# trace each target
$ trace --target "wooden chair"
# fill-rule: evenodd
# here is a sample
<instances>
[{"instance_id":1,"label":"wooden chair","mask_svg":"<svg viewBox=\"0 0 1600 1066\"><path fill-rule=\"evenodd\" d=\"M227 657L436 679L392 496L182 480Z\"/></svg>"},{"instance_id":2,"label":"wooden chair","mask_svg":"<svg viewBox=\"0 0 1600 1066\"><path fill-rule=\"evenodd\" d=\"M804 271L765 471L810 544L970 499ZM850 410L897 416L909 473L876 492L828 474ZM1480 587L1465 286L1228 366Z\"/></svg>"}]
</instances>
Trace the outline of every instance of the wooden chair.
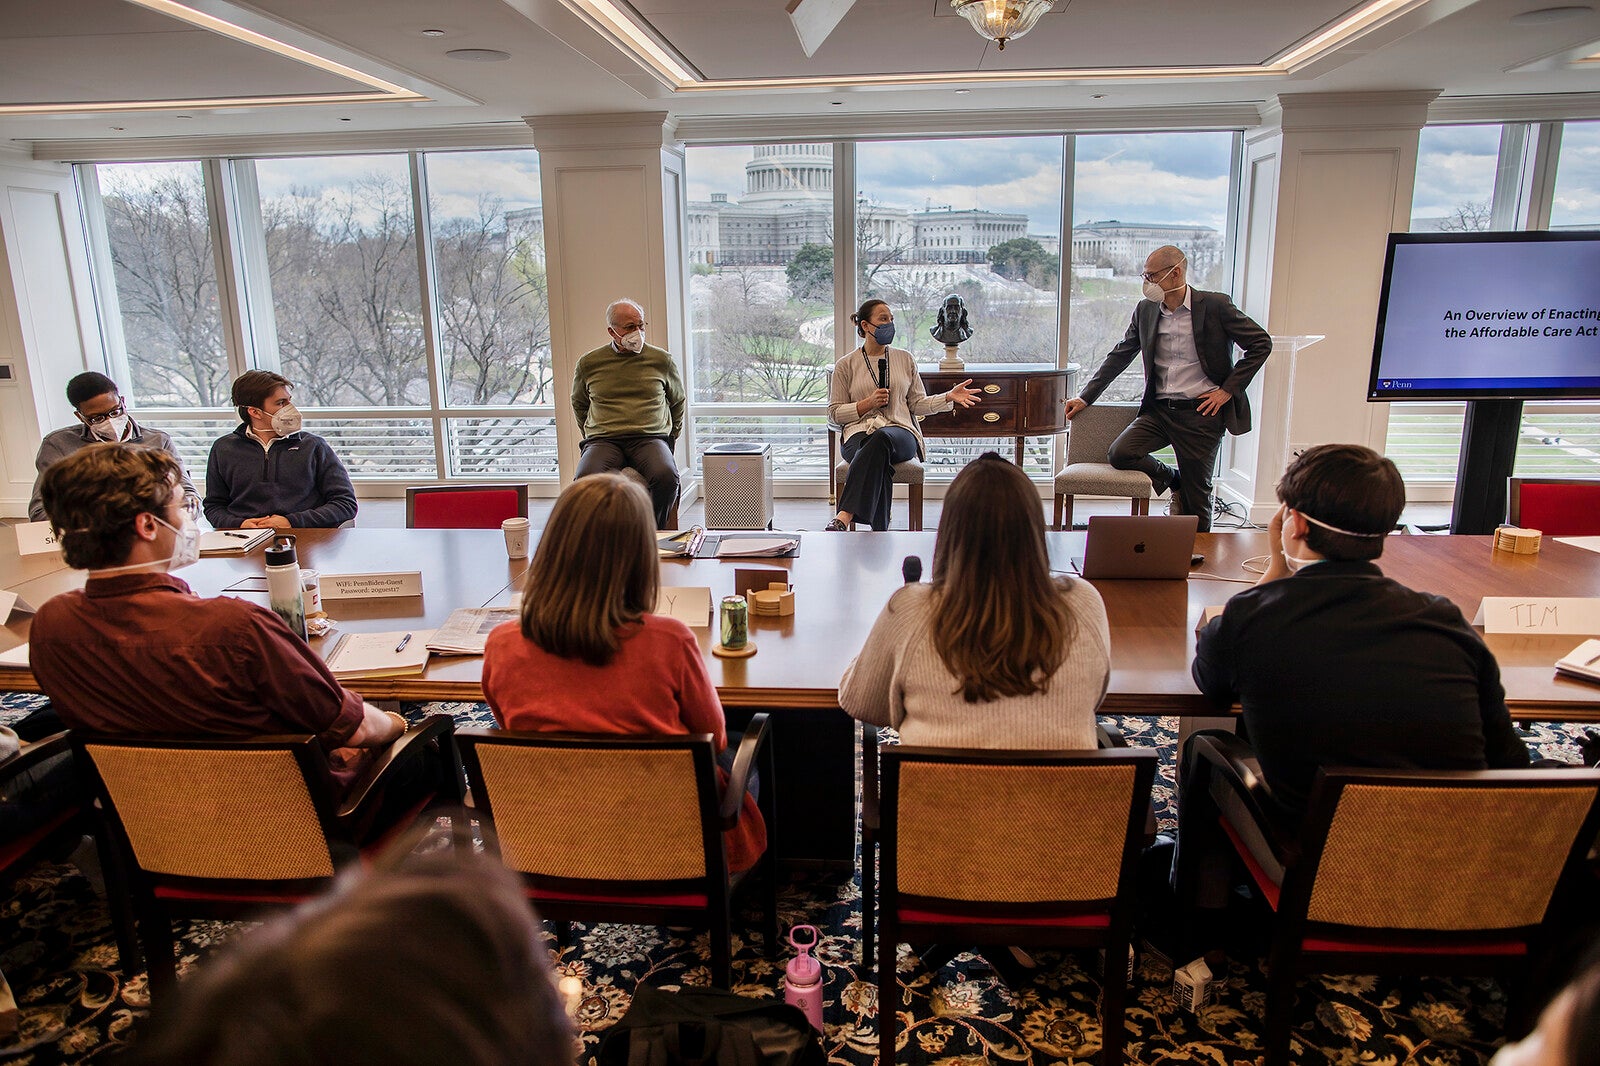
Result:
<instances>
[{"instance_id":1,"label":"wooden chair","mask_svg":"<svg viewBox=\"0 0 1600 1066\"><path fill-rule=\"evenodd\" d=\"M1508 481L1508 520L1511 525L1541 530L1546 536L1586 536L1600 534L1600 479L1541 477L1510 477Z\"/></svg>"},{"instance_id":2,"label":"wooden chair","mask_svg":"<svg viewBox=\"0 0 1600 1066\"><path fill-rule=\"evenodd\" d=\"M504 520L514 517L529 517L527 484L498 485L458 485L412 486L406 488L406 527L410 529L423 528L431 529L448 528L499 529Z\"/></svg>"},{"instance_id":3,"label":"wooden chair","mask_svg":"<svg viewBox=\"0 0 1600 1066\"><path fill-rule=\"evenodd\" d=\"M1122 1062L1126 969L1134 907L1132 879L1144 832L1157 757L1151 749L1058 752L943 749L899 745L882 747L879 842L881 871L876 932L880 1063L894 1062L900 1000L895 961L899 942L987 944L1104 949L1101 1064ZM863 854L863 881L871 867Z\"/></svg>"},{"instance_id":4,"label":"wooden chair","mask_svg":"<svg viewBox=\"0 0 1600 1066\"><path fill-rule=\"evenodd\" d=\"M1074 498L1078 495L1121 496L1130 498L1132 515L1147 514L1150 500L1155 494L1149 476L1137 470L1119 470L1108 462L1110 446L1138 415L1137 404L1096 403L1086 408L1070 421L1067 437L1065 464L1054 478L1054 530L1071 529Z\"/></svg>"},{"instance_id":5,"label":"wooden chair","mask_svg":"<svg viewBox=\"0 0 1600 1066\"><path fill-rule=\"evenodd\" d=\"M1243 797L1239 802L1222 802L1221 829L1274 915L1266 1012L1267 1066L1289 1063L1296 978L1304 973L1495 974L1514 978L1506 987L1518 989L1543 936L1549 906L1560 884L1578 884L1600 821L1600 775L1592 770L1394 771L1331 769L1319 771L1306 817L1290 842L1265 819L1243 742L1201 734L1190 740L1208 743L1202 780L1189 785Z\"/></svg>"},{"instance_id":6,"label":"wooden chair","mask_svg":"<svg viewBox=\"0 0 1600 1066\"><path fill-rule=\"evenodd\" d=\"M630 466L622 468L619 473L637 484L649 494L650 489L648 481L638 470ZM676 530L680 528L679 507L679 498L675 497L672 502L668 512L666 524L663 528L669 530Z\"/></svg>"},{"instance_id":7,"label":"wooden chair","mask_svg":"<svg viewBox=\"0 0 1600 1066\"><path fill-rule=\"evenodd\" d=\"M734 891L756 880L762 884L764 949L773 958L777 942L776 887L771 845L753 869L729 876L721 832L736 826L750 774L761 761L760 807L771 839L775 827L774 790L767 714L756 714L744 732L725 791L719 796L716 760L710 735L655 737L562 734L493 730L463 730L458 736L476 810L494 825L487 844L524 880L527 896L546 920L697 926L709 929L712 984L731 988L730 899Z\"/></svg>"},{"instance_id":8,"label":"wooden chair","mask_svg":"<svg viewBox=\"0 0 1600 1066\"><path fill-rule=\"evenodd\" d=\"M294 906L328 889L337 870L379 850L430 806L462 803L459 774L451 774L455 785L423 796L381 836L365 832L382 798L382 789L434 739L444 746L446 766L456 766L450 716L436 714L395 742L368 767L343 804L337 803L324 749L314 736L273 736L232 740L73 736L75 756L101 806L104 825L126 870L154 998L173 992L176 982L172 920L176 916L236 918L270 906Z\"/></svg>"},{"instance_id":9,"label":"wooden chair","mask_svg":"<svg viewBox=\"0 0 1600 1066\"><path fill-rule=\"evenodd\" d=\"M892 483L908 485L908 530L920 532L923 528L923 512L925 469L921 460L915 457L904 462L894 464ZM836 506L838 498L843 491L851 464L839 455L840 440L838 427L830 425L828 441L829 449L830 505ZM853 521L850 528L856 528Z\"/></svg>"}]
</instances>

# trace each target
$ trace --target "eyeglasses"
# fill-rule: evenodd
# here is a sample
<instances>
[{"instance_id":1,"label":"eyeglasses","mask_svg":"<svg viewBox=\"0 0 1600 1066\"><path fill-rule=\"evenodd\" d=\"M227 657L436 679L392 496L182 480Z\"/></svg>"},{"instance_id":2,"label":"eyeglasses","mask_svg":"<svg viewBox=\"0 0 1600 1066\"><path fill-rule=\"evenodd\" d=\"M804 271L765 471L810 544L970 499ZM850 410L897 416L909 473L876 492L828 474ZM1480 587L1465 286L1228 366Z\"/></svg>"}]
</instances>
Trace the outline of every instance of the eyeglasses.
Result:
<instances>
[{"instance_id":1,"label":"eyeglasses","mask_svg":"<svg viewBox=\"0 0 1600 1066\"><path fill-rule=\"evenodd\" d=\"M86 425L93 426L103 424L112 419L125 415L125 407L120 404L106 412L94 415L80 415Z\"/></svg>"},{"instance_id":2,"label":"eyeglasses","mask_svg":"<svg viewBox=\"0 0 1600 1066\"><path fill-rule=\"evenodd\" d=\"M1147 271L1142 273L1143 280L1147 282L1153 282L1169 274L1180 266L1184 265L1184 261L1180 260L1167 268L1155 272Z\"/></svg>"},{"instance_id":3,"label":"eyeglasses","mask_svg":"<svg viewBox=\"0 0 1600 1066\"><path fill-rule=\"evenodd\" d=\"M191 495L186 495L181 504L181 509L190 519L198 520L202 512L201 502L198 497Z\"/></svg>"},{"instance_id":4,"label":"eyeglasses","mask_svg":"<svg viewBox=\"0 0 1600 1066\"><path fill-rule=\"evenodd\" d=\"M642 330L646 328L648 322L640 321L637 323L629 323L619 324L611 327L621 334L627 334L637 330Z\"/></svg>"}]
</instances>

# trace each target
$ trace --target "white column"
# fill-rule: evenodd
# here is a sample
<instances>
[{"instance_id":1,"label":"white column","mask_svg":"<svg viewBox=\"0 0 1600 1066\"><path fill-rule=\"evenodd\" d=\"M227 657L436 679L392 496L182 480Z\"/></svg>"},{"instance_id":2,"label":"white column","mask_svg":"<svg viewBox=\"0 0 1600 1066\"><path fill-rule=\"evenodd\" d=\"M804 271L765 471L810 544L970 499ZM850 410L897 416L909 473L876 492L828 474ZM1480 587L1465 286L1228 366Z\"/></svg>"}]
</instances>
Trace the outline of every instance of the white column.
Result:
<instances>
[{"instance_id":1,"label":"white column","mask_svg":"<svg viewBox=\"0 0 1600 1066\"><path fill-rule=\"evenodd\" d=\"M1239 242L1233 289L1237 305L1275 335L1321 334L1327 338L1292 365L1289 359L1270 358L1250 391L1255 430L1230 441L1217 489L1220 497L1247 505L1254 520L1264 523L1276 506L1273 488L1293 445L1350 441L1383 450L1387 428L1387 405L1365 402L1378 300L1388 233L1408 229L1419 134L1436 91L1281 94L1262 108L1263 125L1247 132L1236 230Z\"/></svg>"},{"instance_id":2,"label":"white column","mask_svg":"<svg viewBox=\"0 0 1600 1066\"><path fill-rule=\"evenodd\" d=\"M644 304L650 342L670 348L687 380L683 232L685 201L682 146L672 140L674 125L664 112L527 117L540 158L560 462L563 482L570 481L578 456L579 431L570 408L570 386L577 358L607 341L604 309L613 300L627 296ZM678 460L687 475L685 451L681 440Z\"/></svg>"}]
</instances>

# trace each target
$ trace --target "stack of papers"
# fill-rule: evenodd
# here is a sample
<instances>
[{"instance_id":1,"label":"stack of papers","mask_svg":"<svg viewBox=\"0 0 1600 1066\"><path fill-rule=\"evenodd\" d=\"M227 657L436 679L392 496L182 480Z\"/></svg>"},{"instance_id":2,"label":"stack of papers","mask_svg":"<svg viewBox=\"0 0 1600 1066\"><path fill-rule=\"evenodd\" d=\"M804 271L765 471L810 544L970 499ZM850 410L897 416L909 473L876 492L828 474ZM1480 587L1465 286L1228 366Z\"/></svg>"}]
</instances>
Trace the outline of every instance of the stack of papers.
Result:
<instances>
[{"instance_id":1,"label":"stack of papers","mask_svg":"<svg viewBox=\"0 0 1600 1066\"><path fill-rule=\"evenodd\" d=\"M433 633L427 643L428 649L445 655L483 655L489 632L499 625L519 619L520 611L517 606L488 608L463 608L454 610L444 625Z\"/></svg>"},{"instance_id":2,"label":"stack of papers","mask_svg":"<svg viewBox=\"0 0 1600 1066\"><path fill-rule=\"evenodd\" d=\"M246 554L265 541L273 537L277 531L271 527L245 530L216 530L203 533L200 539L199 548L202 557L220 555L239 555Z\"/></svg>"},{"instance_id":3,"label":"stack of papers","mask_svg":"<svg viewBox=\"0 0 1600 1066\"><path fill-rule=\"evenodd\" d=\"M1590 640L1584 642L1566 656L1556 662L1555 669L1561 674L1586 680L1600 682L1600 640Z\"/></svg>"},{"instance_id":4,"label":"stack of papers","mask_svg":"<svg viewBox=\"0 0 1600 1066\"><path fill-rule=\"evenodd\" d=\"M737 537L724 535L717 545L716 556L722 558L783 557L793 554L799 546L799 537L791 535L784 535Z\"/></svg>"},{"instance_id":5,"label":"stack of papers","mask_svg":"<svg viewBox=\"0 0 1600 1066\"><path fill-rule=\"evenodd\" d=\"M430 652L427 643L433 635L432 630L373 633L343 633L324 659L335 677L344 680L416 676L424 672Z\"/></svg>"}]
</instances>

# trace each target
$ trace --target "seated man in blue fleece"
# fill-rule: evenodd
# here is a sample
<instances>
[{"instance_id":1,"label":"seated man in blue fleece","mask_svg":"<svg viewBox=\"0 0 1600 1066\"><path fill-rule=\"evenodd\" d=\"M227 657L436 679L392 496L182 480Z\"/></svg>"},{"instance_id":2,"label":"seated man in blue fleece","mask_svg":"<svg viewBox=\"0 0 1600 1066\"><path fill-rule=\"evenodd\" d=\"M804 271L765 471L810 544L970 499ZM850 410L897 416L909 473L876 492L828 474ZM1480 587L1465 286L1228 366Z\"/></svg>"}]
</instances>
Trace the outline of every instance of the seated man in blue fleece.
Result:
<instances>
[{"instance_id":1,"label":"seated man in blue fleece","mask_svg":"<svg viewBox=\"0 0 1600 1066\"><path fill-rule=\"evenodd\" d=\"M234 380L231 398L243 421L237 429L213 443L207 466L204 513L215 528L333 528L355 519L358 501L344 464L325 440L301 429L302 416L292 401L292 383L277 373L252 369Z\"/></svg>"}]
</instances>

